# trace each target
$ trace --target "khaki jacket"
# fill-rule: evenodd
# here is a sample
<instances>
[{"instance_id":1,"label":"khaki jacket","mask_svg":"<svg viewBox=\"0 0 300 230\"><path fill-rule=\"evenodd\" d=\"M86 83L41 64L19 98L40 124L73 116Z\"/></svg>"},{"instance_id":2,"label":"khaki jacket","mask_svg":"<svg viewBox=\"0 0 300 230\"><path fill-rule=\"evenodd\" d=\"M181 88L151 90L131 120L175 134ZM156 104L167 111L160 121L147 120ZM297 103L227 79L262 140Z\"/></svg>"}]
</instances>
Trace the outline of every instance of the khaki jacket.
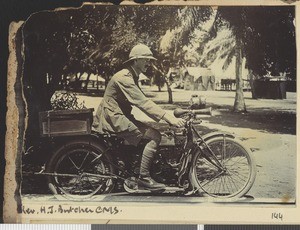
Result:
<instances>
[{"instance_id":1,"label":"khaki jacket","mask_svg":"<svg viewBox=\"0 0 300 230\"><path fill-rule=\"evenodd\" d=\"M135 119L131 113L132 105L137 107L150 117L156 121L158 121L165 115L165 111L162 109L152 101L146 97L137 84L138 80L138 76L135 76L134 71L127 69L123 69L115 74L111 79L108 84L106 88L104 96L97 110L96 115L94 119L93 128L100 133L117 133L127 131L132 131L138 128L133 122Z\"/></svg>"}]
</instances>

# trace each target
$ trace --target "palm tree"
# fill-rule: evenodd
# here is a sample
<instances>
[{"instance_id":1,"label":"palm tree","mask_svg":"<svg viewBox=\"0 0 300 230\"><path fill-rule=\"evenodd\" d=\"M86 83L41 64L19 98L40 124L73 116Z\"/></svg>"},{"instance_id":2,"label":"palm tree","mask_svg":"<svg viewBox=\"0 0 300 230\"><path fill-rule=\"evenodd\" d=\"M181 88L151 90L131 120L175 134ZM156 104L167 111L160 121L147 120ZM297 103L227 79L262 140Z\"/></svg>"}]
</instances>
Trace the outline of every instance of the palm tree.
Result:
<instances>
[{"instance_id":1,"label":"palm tree","mask_svg":"<svg viewBox=\"0 0 300 230\"><path fill-rule=\"evenodd\" d=\"M212 65L215 61L223 61L222 70L227 70L231 63L235 60L235 70L236 88L236 92L234 106L233 111L238 112L246 112L246 107L243 92L243 85L242 72L243 70L242 65L244 56L242 51L243 49L243 45L238 35L238 32L233 29L231 24L222 20L219 11L215 19L214 25L217 29L217 33L213 36L211 36L209 41L207 42L202 55L202 59L199 61L203 65L208 66Z\"/></svg>"},{"instance_id":2,"label":"palm tree","mask_svg":"<svg viewBox=\"0 0 300 230\"><path fill-rule=\"evenodd\" d=\"M168 29L165 33L160 39L159 48L161 55L161 59L165 59L165 62L169 64L164 66L162 61L161 63L161 68L159 68L162 76L164 76L169 95L169 103L173 103L172 92L170 85L170 81L168 77L169 76L170 68L177 65L184 66L184 58L185 54L184 47L191 43L191 37L194 31L206 21L209 19L213 11L210 7L203 7L196 6L192 7L186 7L178 9L177 16L179 24L173 28Z\"/></svg>"},{"instance_id":3,"label":"palm tree","mask_svg":"<svg viewBox=\"0 0 300 230\"><path fill-rule=\"evenodd\" d=\"M246 107L243 94L242 65L242 61L245 57L247 61L247 66L250 71L256 74L262 75L269 71L279 75L279 72L286 72L291 69L295 74L295 66L296 60L295 55L296 51L295 42L295 26L293 25L294 15L295 11L293 7L219 7L216 23L217 27L227 22L234 38L235 44L232 50L236 58L235 70L237 87L234 105L234 111L238 112L242 112L246 111ZM231 55L228 55L228 61L232 60Z\"/></svg>"},{"instance_id":4,"label":"palm tree","mask_svg":"<svg viewBox=\"0 0 300 230\"><path fill-rule=\"evenodd\" d=\"M246 112L246 106L244 98L243 88L242 69L242 62L243 58L242 45L241 40L238 40L237 38L235 49L236 62L235 66L236 80L236 90L234 106L233 112Z\"/></svg>"}]
</instances>

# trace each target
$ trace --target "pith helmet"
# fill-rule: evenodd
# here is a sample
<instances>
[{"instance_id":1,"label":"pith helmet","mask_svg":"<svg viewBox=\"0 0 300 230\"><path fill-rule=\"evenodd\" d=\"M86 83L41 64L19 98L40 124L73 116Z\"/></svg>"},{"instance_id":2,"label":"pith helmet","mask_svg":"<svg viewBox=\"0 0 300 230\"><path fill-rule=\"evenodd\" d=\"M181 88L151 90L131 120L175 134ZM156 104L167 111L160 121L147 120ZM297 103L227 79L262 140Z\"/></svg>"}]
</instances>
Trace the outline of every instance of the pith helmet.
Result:
<instances>
[{"instance_id":1,"label":"pith helmet","mask_svg":"<svg viewBox=\"0 0 300 230\"><path fill-rule=\"evenodd\" d=\"M157 59L153 57L153 54L149 47L143 44L139 44L135 46L131 49L131 51L129 55L129 59L123 63L127 63L127 62L132 60L141 58L148 59L157 60Z\"/></svg>"}]
</instances>

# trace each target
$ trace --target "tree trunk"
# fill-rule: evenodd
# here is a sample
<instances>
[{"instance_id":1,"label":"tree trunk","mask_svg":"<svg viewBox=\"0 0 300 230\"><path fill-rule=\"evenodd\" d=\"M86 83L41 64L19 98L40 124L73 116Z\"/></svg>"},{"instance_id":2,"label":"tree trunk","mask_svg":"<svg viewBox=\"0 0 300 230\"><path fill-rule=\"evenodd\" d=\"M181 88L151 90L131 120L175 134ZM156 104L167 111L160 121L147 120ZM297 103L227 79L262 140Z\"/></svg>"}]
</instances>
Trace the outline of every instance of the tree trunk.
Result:
<instances>
[{"instance_id":1,"label":"tree trunk","mask_svg":"<svg viewBox=\"0 0 300 230\"><path fill-rule=\"evenodd\" d=\"M242 69L242 52L241 48L240 41L237 42L236 53L236 64L235 68L236 74L236 92L234 106L233 112L246 112L246 107L244 99L243 88Z\"/></svg>"},{"instance_id":2,"label":"tree trunk","mask_svg":"<svg viewBox=\"0 0 300 230\"><path fill-rule=\"evenodd\" d=\"M157 75L157 79L158 83L157 84L159 93L160 91L161 93L161 77L160 72L156 72L159 73Z\"/></svg>"},{"instance_id":3,"label":"tree trunk","mask_svg":"<svg viewBox=\"0 0 300 230\"><path fill-rule=\"evenodd\" d=\"M166 74L162 72L164 71L159 70L156 66L153 66L154 68L160 76L159 76L160 81L161 79L160 77L163 76L167 87L168 95L169 98L168 103L173 104L173 99L172 90L170 86L170 83L168 75L170 74ZM158 86L160 85L159 83Z\"/></svg>"},{"instance_id":4,"label":"tree trunk","mask_svg":"<svg viewBox=\"0 0 300 230\"><path fill-rule=\"evenodd\" d=\"M60 90L62 89L60 84L59 84L61 81L61 76L60 72L56 71L51 72L53 73L49 73L50 79L50 81L48 85L49 86L48 90L48 94L47 99L49 102L50 104L50 100L52 96L55 92L55 91Z\"/></svg>"},{"instance_id":5,"label":"tree trunk","mask_svg":"<svg viewBox=\"0 0 300 230\"><path fill-rule=\"evenodd\" d=\"M168 102L169 104L173 104L173 99L172 90L168 82L166 82L167 89L168 93L168 100L169 98Z\"/></svg>"},{"instance_id":6,"label":"tree trunk","mask_svg":"<svg viewBox=\"0 0 300 230\"><path fill-rule=\"evenodd\" d=\"M254 83L255 77L254 79L253 71L251 70L249 70L249 76L250 80L249 78L251 90L252 95L252 99L257 99L255 88Z\"/></svg>"},{"instance_id":7,"label":"tree trunk","mask_svg":"<svg viewBox=\"0 0 300 230\"><path fill-rule=\"evenodd\" d=\"M99 76L97 74L97 94L99 90L99 78L98 80Z\"/></svg>"},{"instance_id":8,"label":"tree trunk","mask_svg":"<svg viewBox=\"0 0 300 230\"><path fill-rule=\"evenodd\" d=\"M158 87L158 91L161 92L161 85L159 81Z\"/></svg>"},{"instance_id":9,"label":"tree trunk","mask_svg":"<svg viewBox=\"0 0 300 230\"><path fill-rule=\"evenodd\" d=\"M87 92L89 80L91 75L91 73L89 73L86 80L86 84L83 90L85 91L83 92Z\"/></svg>"},{"instance_id":10,"label":"tree trunk","mask_svg":"<svg viewBox=\"0 0 300 230\"><path fill-rule=\"evenodd\" d=\"M75 77L75 81L74 88L76 92L81 88L80 80L84 72L80 72L80 73L78 77L76 73Z\"/></svg>"},{"instance_id":11,"label":"tree trunk","mask_svg":"<svg viewBox=\"0 0 300 230\"><path fill-rule=\"evenodd\" d=\"M173 99L172 90L170 86L170 68L168 72L168 73L163 76L165 76L165 80L167 88L168 94L168 102L169 104L173 104Z\"/></svg>"},{"instance_id":12,"label":"tree trunk","mask_svg":"<svg viewBox=\"0 0 300 230\"><path fill-rule=\"evenodd\" d=\"M105 73L104 78L105 80L104 85L105 89L107 87L109 80L109 75L108 77Z\"/></svg>"}]
</instances>

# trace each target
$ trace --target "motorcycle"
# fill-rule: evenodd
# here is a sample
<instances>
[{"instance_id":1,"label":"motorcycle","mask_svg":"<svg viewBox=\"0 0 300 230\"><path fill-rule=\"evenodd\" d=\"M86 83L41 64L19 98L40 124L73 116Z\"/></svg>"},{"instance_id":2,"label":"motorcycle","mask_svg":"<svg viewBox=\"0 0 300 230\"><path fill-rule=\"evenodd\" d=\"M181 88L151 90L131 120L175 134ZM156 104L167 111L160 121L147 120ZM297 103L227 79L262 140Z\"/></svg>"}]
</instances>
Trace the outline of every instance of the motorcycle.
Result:
<instances>
[{"instance_id":1,"label":"motorcycle","mask_svg":"<svg viewBox=\"0 0 300 230\"><path fill-rule=\"evenodd\" d=\"M156 191L161 194L170 193L183 195L206 196L224 199L232 199L239 198L245 195L253 185L256 174L256 165L250 150L246 147L232 134L221 132L214 132L201 136L195 126L201 124L200 116L204 114L211 114L211 108L206 109L175 109L174 116L185 118L186 122L184 129L179 130L170 128L164 132L161 144L151 167L151 177L156 181L167 185L166 190ZM145 142L136 147L128 145L121 139L112 134L101 134L92 131L85 135L78 135L61 139L57 148L46 163L45 170L39 173L47 176L48 185L53 194L60 194L70 199L81 200L88 199L97 194L107 194L122 191L134 194L155 192L139 189L137 183L142 152Z\"/></svg>"}]
</instances>

